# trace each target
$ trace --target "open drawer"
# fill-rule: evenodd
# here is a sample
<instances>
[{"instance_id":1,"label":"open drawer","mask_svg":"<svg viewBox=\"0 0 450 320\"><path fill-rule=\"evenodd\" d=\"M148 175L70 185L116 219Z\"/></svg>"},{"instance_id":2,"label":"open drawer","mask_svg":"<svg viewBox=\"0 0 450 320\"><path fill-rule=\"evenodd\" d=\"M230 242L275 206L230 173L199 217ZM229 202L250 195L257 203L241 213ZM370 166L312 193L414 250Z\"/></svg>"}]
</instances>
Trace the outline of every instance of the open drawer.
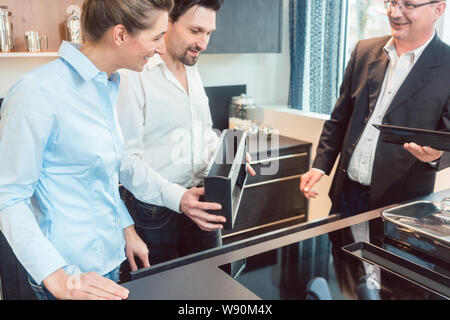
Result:
<instances>
[{"instance_id":1,"label":"open drawer","mask_svg":"<svg viewBox=\"0 0 450 320\"><path fill-rule=\"evenodd\" d=\"M386 271L396 275L445 298L450 299L450 276L440 273L439 273L403 258L386 250L366 242L358 242L353 244L342 247L345 252L361 260L377 266Z\"/></svg>"}]
</instances>

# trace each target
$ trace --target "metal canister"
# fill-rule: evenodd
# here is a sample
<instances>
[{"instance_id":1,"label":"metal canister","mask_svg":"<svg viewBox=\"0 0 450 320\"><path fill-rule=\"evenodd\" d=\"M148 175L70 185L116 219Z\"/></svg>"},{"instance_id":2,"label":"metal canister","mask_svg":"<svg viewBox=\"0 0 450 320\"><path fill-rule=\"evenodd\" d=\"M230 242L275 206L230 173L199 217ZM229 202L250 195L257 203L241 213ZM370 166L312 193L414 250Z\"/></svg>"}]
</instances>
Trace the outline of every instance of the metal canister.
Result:
<instances>
[{"instance_id":1,"label":"metal canister","mask_svg":"<svg viewBox=\"0 0 450 320\"><path fill-rule=\"evenodd\" d=\"M30 52L38 52L42 51L41 42L42 38L39 31L26 31L24 35L25 45L27 51Z\"/></svg>"},{"instance_id":2,"label":"metal canister","mask_svg":"<svg viewBox=\"0 0 450 320\"><path fill-rule=\"evenodd\" d=\"M82 38L81 27L80 18L75 14L73 14L67 19L66 24L66 37L68 41L75 43L82 44Z\"/></svg>"},{"instance_id":3,"label":"metal canister","mask_svg":"<svg viewBox=\"0 0 450 320\"><path fill-rule=\"evenodd\" d=\"M9 16L11 16L11 12L9 12L5 6L1 6L0 9L0 51L3 52L8 52L13 51L14 47L13 33L12 24L9 19Z\"/></svg>"}]
</instances>

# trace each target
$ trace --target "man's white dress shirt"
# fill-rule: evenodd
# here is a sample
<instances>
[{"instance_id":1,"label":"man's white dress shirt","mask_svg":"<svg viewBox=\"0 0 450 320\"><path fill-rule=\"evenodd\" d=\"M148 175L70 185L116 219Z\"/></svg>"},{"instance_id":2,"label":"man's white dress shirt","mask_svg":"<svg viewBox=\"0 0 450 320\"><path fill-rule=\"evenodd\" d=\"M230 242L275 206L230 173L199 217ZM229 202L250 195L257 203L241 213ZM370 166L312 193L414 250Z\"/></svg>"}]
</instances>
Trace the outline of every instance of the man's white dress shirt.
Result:
<instances>
[{"instance_id":1,"label":"man's white dress shirt","mask_svg":"<svg viewBox=\"0 0 450 320\"><path fill-rule=\"evenodd\" d=\"M167 67L159 55L155 55L149 61L141 73L127 70L121 71L121 80L118 103L119 122L123 132L125 142L120 171L120 182L140 201L169 208L174 211L179 212L180 201L187 188L197 186L202 183L203 174L219 140L218 134L213 131L209 103L197 67L185 66L188 86L188 93Z\"/></svg>"}]
</instances>

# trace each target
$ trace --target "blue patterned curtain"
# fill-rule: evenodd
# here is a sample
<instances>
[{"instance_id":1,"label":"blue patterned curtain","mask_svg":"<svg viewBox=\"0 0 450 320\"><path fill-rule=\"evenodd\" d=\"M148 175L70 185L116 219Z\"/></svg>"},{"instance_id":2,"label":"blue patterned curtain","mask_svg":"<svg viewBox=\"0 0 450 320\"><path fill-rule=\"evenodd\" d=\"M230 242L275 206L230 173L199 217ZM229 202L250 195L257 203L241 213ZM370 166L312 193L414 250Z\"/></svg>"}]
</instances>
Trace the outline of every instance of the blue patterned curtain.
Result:
<instances>
[{"instance_id":1,"label":"blue patterned curtain","mask_svg":"<svg viewBox=\"0 0 450 320\"><path fill-rule=\"evenodd\" d=\"M345 38L345 16L346 0L290 0L289 6L290 44L290 55L291 67L289 97L289 104L291 108L330 114L337 98L342 75Z\"/></svg>"}]
</instances>

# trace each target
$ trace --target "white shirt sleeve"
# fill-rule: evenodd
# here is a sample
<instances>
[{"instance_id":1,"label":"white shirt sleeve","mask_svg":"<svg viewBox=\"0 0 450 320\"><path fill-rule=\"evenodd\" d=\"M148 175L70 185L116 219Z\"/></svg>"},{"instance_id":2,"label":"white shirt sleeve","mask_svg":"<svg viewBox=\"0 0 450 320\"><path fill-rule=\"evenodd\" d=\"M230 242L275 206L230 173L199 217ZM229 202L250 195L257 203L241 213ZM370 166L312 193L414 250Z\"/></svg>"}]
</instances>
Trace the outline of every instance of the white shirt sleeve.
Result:
<instances>
[{"instance_id":1,"label":"white shirt sleeve","mask_svg":"<svg viewBox=\"0 0 450 320\"><path fill-rule=\"evenodd\" d=\"M323 170L316 168L312 168L312 170L314 170L322 174L323 175L325 175L325 172Z\"/></svg>"},{"instance_id":2,"label":"white shirt sleeve","mask_svg":"<svg viewBox=\"0 0 450 320\"><path fill-rule=\"evenodd\" d=\"M146 101L143 86L145 86L138 72L121 71L121 80L118 100L117 105L119 121L124 138L124 147L121 159L120 176L120 183L139 200L143 202L166 207L176 212L180 212L179 208L181 199L187 189L177 184L172 183L162 177L144 158L144 141L145 115Z\"/></svg>"}]
</instances>

